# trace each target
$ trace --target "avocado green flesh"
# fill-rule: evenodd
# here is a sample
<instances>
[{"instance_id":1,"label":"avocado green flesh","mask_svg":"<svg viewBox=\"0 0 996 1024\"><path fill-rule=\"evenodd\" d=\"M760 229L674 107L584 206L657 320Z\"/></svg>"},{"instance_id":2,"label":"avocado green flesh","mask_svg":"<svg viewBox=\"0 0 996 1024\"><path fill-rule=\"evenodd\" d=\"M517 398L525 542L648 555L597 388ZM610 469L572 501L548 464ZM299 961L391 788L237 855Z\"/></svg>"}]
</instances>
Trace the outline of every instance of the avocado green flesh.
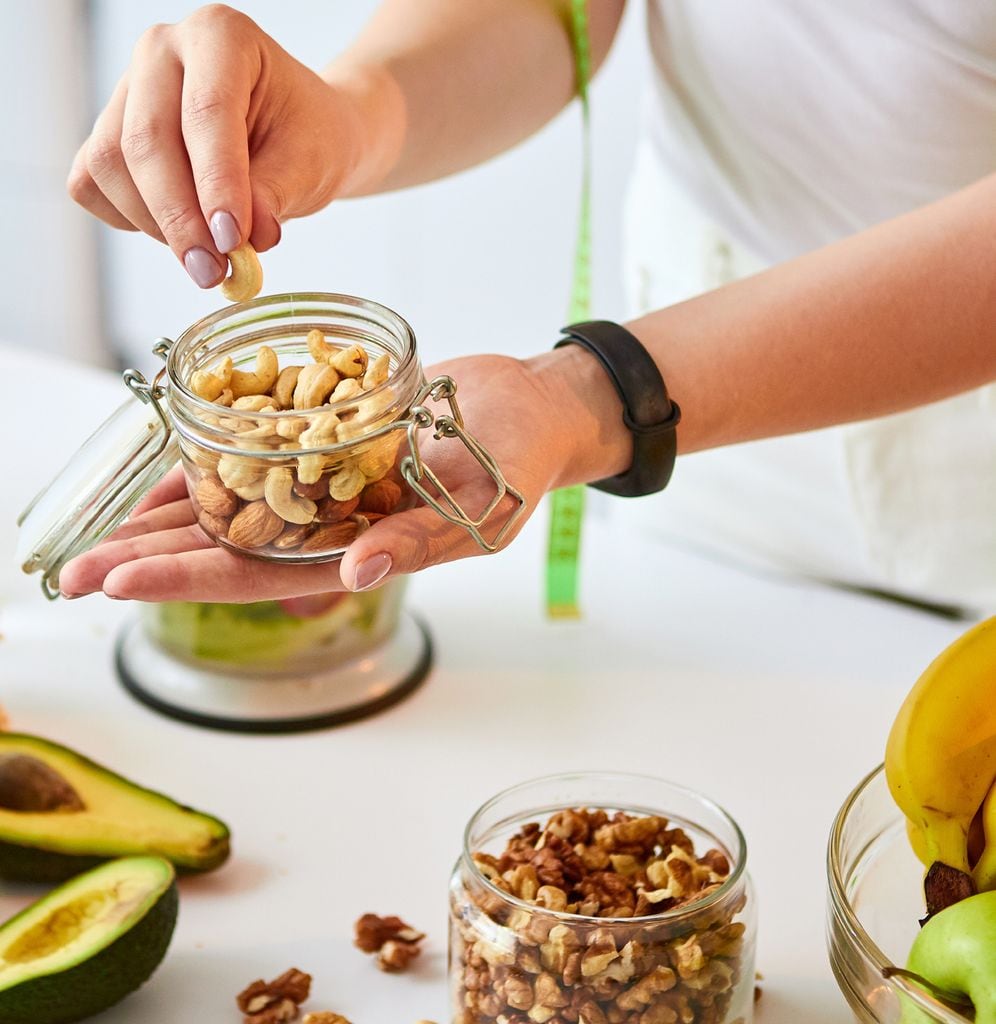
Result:
<instances>
[{"instance_id":1,"label":"avocado green flesh","mask_svg":"<svg viewBox=\"0 0 996 1024\"><path fill-rule=\"evenodd\" d=\"M0 1020L5 1024L69 1024L104 1010L135 990L151 975L166 953L176 921L178 902L174 870L168 861L155 857L131 857L113 861L71 880L0 927Z\"/></svg>"},{"instance_id":2,"label":"avocado green flesh","mask_svg":"<svg viewBox=\"0 0 996 1024\"><path fill-rule=\"evenodd\" d=\"M23 754L43 761L71 785L85 806L83 811L61 810L36 813L0 808L0 877L30 881L63 880L108 858L137 854L159 854L184 870L207 871L226 861L229 851L229 831L220 820L180 805L163 795L141 787L63 747L32 736L0 732L0 754Z\"/></svg>"}]
</instances>

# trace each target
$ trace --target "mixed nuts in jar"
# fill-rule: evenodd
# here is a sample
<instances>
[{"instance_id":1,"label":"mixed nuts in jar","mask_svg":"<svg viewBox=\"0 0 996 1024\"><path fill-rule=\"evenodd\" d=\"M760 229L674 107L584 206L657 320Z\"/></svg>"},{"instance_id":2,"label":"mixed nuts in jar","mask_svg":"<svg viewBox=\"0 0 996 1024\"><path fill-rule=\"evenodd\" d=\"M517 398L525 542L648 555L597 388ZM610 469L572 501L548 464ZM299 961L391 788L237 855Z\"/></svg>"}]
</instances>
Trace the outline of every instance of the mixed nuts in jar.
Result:
<instances>
[{"instance_id":1,"label":"mixed nuts in jar","mask_svg":"<svg viewBox=\"0 0 996 1024\"><path fill-rule=\"evenodd\" d=\"M714 805L690 792L650 778L607 774L564 776L528 783L504 793L481 809L468 826L464 852L452 879L450 959L453 1024L747 1024L752 1019L756 923L742 837L732 820ZM672 817L654 811L656 807L669 808Z\"/></svg>"},{"instance_id":2,"label":"mixed nuts in jar","mask_svg":"<svg viewBox=\"0 0 996 1024\"><path fill-rule=\"evenodd\" d=\"M279 560L316 561L337 557L358 534L383 517L414 505L414 496L394 467L406 430L400 424L423 381L409 328L387 310L359 300L356 310L315 308L308 319L275 325L271 306L265 299L256 316L240 314L233 325L222 320L183 336L170 353L169 367L176 367L180 386L170 389L169 402L190 492L201 528L218 543L253 556Z\"/></svg>"}]
</instances>

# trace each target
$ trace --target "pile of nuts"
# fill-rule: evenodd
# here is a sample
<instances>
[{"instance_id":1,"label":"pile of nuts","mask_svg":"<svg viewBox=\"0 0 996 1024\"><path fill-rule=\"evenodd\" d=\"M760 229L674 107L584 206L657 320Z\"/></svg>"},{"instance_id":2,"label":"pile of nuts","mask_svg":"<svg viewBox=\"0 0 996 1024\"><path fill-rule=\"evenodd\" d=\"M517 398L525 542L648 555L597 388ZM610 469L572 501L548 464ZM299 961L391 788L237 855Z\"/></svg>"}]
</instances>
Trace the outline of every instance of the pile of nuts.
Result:
<instances>
[{"instance_id":1,"label":"pile of nuts","mask_svg":"<svg viewBox=\"0 0 996 1024\"><path fill-rule=\"evenodd\" d=\"M313 329L306 337L313 364L280 366L276 353L265 344L258 349L254 371L236 369L228 356L211 369L193 372L189 387L195 395L228 411L200 417L207 428L219 431L235 449L220 456L185 437L182 446L191 493L200 526L209 536L237 549L255 554L310 555L315 560L338 555L365 528L401 507L407 490L391 475L404 431L395 430L365 442L363 437L388 422L396 397L387 383L390 357L386 352L371 360L362 345L335 346L329 343L321 330ZM288 452L286 459L254 458L248 451ZM349 449L329 453L319 449L351 442Z\"/></svg>"},{"instance_id":2,"label":"pile of nuts","mask_svg":"<svg viewBox=\"0 0 996 1024\"><path fill-rule=\"evenodd\" d=\"M704 904L699 912L693 906L716 892L731 873L727 856L715 848L697 858L690 836L661 817L583 809L557 811L543 827L531 822L511 838L500 857L478 852L473 857L482 879L467 875L453 894L456 1024L723 1024L741 980L744 924L734 919L747 900L744 894ZM680 918L666 913L681 908Z\"/></svg>"}]
</instances>

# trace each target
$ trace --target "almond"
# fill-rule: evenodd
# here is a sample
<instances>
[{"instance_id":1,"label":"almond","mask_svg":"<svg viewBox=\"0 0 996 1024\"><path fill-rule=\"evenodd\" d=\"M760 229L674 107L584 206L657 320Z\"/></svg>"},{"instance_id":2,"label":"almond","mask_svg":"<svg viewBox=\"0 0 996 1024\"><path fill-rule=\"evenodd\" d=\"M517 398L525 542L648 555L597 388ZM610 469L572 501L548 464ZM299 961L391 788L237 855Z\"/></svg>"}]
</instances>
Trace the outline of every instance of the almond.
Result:
<instances>
[{"instance_id":1,"label":"almond","mask_svg":"<svg viewBox=\"0 0 996 1024\"><path fill-rule=\"evenodd\" d=\"M278 550L292 550L301 546L312 530L311 524L306 525L289 525L283 531L273 542L273 547Z\"/></svg>"},{"instance_id":2,"label":"almond","mask_svg":"<svg viewBox=\"0 0 996 1024\"><path fill-rule=\"evenodd\" d=\"M359 507L361 511L384 515L389 514L398 504L402 495L402 489L395 481L388 479L383 479L366 485L361 495Z\"/></svg>"},{"instance_id":3,"label":"almond","mask_svg":"<svg viewBox=\"0 0 996 1024\"><path fill-rule=\"evenodd\" d=\"M217 537L223 538L227 536L230 524L229 519L223 516L213 515L203 510L198 513L197 519L198 523L203 531L213 540Z\"/></svg>"},{"instance_id":4,"label":"almond","mask_svg":"<svg viewBox=\"0 0 996 1024\"><path fill-rule=\"evenodd\" d=\"M319 526L305 541L299 549L302 553L313 552L333 551L347 546L355 539L359 532L359 525L351 520L337 523Z\"/></svg>"},{"instance_id":5,"label":"almond","mask_svg":"<svg viewBox=\"0 0 996 1024\"><path fill-rule=\"evenodd\" d=\"M356 509L359 503L359 498L355 497L346 501L338 501L333 498L329 497L319 503L315 516L315 521L319 523L332 524L341 522L349 517Z\"/></svg>"},{"instance_id":6,"label":"almond","mask_svg":"<svg viewBox=\"0 0 996 1024\"><path fill-rule=\"evenodd\" d=\"M249 549L259 548L269 543L282 533L285 524L283 519L269 507L265 500L257 500L246 505L233 519L229 527L227 537L230 543L238 547Z\"/></svg>"},{"instance_id":7,"label":"almond","mask_svg":"<svg viewBox=\"0 0 996 1024\"><path fill-rule=\"evenodd\" d=\"M328 480L327 476L323 476L315 483L304 483L299 480L295 481L293 488L294 493L301 497L309 499L313 501L319 502L328 497Z\"/></svg>"},{"instance_id":8,"label":"almond","mask_svg":"<svg viewBox=\"0 0 996 1024\"><path fill-rule=\"evenodd\" d=\"M209 475L203 477L196 485L194 495L196 502L203 511L209 515L227 517L233 516L237 512L240 503L236 494L224 485L220 479L214 476Z\"/></svg>"}]
</instances>

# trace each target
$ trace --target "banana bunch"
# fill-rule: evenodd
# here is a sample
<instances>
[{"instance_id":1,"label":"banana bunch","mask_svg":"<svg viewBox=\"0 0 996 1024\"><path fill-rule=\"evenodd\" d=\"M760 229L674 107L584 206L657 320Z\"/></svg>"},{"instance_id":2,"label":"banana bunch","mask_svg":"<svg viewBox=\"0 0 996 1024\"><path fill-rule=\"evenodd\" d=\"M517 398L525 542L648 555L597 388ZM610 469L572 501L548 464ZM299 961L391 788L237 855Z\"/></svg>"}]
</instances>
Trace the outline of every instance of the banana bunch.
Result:
<instances>
[{"instance_id":1,"label":"banana bunch","mask_svg":"<svg viewBox=\"0 0 996 1024\"><path fill-rule=\"evenodd\" d=\"M920 677L901 708L889 736L884 767L892 796L905 815L912 848L927 868L938 862L970 875L978 892L996 890L996 617L975 626L939 655Z\"/></svg>"}]
</instances>

